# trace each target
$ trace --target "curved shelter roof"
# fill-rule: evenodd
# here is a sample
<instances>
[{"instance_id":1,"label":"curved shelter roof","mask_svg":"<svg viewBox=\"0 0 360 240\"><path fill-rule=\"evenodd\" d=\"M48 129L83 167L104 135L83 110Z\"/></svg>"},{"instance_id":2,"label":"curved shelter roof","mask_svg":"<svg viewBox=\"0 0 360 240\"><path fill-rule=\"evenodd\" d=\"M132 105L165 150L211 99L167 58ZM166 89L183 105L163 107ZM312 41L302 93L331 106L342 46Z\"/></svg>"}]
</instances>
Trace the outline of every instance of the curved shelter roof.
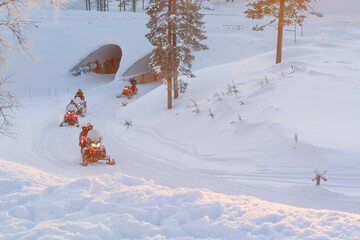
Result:
<instances>
[{"instance_id":1,"label":"curved shelter roof","mask_svg":"<svg viewBox=\"0 0 360 240\"><path fill-rule=\"evenodd\" d=\"M77 68L85 66L96 61L103 62L107 60L112 58L121 60L122 56L122 50L118 45L112 44L108 44L103 46L102 46L97 49L84 58L76 65L70 70L70 72L75 71Z\"/></svg>"},{"instance_id":2,"label":"curved shelter roof","mask_svg":"<svg viewBox=\"0 0 360 240\"><path fill-rule=\"evenodd\" d=\"M153 53L150 53L146 55L139 60L137 61L124 72L122 76L124 78L129 78L137 76L143 74L147 73L151 70L149 68L150 58L152 54Z\"/></svg>"}]
</instances>

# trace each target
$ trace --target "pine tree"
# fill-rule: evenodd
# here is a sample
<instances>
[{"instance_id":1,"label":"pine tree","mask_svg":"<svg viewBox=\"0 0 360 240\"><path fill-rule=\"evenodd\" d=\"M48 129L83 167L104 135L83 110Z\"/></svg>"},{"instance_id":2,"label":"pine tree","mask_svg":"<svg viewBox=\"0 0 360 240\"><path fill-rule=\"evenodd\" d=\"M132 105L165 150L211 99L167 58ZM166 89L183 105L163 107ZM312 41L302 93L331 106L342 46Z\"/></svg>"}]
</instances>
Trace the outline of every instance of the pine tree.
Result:
<instances>
[{"instance_id":1,"label":"pine tree","mask_svg":"<svg viewBox=\"0 0 360 240\"><path fill-rule=\"evenodd\" d=\"M195 59L191 52L206 50L209 48L199 42L206 39L202 18L204 16L199 13L200 6L187 0L160 0L153 4L147 9L147 14L151 17L146 26L151 30L146 36L151 44L154 46L153 53L150 59L150 68L152 72L162 79L166 79L168 91L168 108L172 109L172 92L174 89L174 97L177 98L180 85L185 85L178 79L179 73L190 78L196 76L191 72L192 62Z\"/></svg>"},{"instance_id":2,"label":"pine tree","mask_svg":"<svg viewBox=\"0 0 360 240\"><path fill-rule=\"evenodd\" d=\"M257 25L253 27L253 30L258 31L262 31L265 27L274 23L278 20L277 52L276 59L276 64L281 62L282 41L283 35L283 27L293 24L301 24L303 18L305 18L303 14L304 12L308 12L313 15L320 17L322 17L322 14L314 11L310 4L313 0L258 0L248 4L250 8L244 12L248 18L255 19L262 19L266 16L267 17L275 17L270 22L264 25L260 26Z\"/></svg>"}]
</instances>

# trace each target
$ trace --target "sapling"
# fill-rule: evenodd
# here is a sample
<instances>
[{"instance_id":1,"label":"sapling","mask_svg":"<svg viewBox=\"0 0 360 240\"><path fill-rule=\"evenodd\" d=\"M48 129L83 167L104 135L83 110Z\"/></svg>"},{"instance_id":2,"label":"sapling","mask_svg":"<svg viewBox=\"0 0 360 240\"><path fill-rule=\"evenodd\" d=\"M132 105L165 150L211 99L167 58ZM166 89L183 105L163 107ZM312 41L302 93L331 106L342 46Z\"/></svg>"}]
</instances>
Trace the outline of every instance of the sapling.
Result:
<instances>
[{"instance_id":1,"label":"sapling","mask_svg":"<svg viewBox=\"0 0 360 240\"><path fill-rule=\"evenodd\" d=\"M132 127L132 121L126 121L126 119L124 124L127 128L128 130L131 125Z\"/></svg>"},{"instance_id":2,"label":"sapling","mask_svg":"<svg viewBox=\"0 0 360 240\"><path fill-rule=\"evenodd\" d=\"M194 100L190 99L191 102L192 100L193 104L192 106L188 106L188 108L196 108L191 112L195 113L199 113L200 111L199 106Z\"/></svg>"},{"instance_id":3,"label":"sapling","mask_svg":"<svg viewBox=\"0 0 360 240\"><path fill-rule=\"evenodd\" d=\"M211 111L211 109L208 109L209 111L208 117L209 116L212 118L216 117L215 116Z\"/></svg>"},{"instance_id":4,"label":"sapling","mask_svg":"<svg viewBox=\"0 0 360 240\"><path fill-rule=\"evenodd\" d=\"M295 133L294 137L294 141L297 145L298 141L298 135L299 134Z\"/></svg>"},{"instance_id":5,"label":"sapling","mask_svg":"<svg viewBox=\"0 0 360 240\"><path fill-rule=\"evenodd\" d=\"M222 99L218 93L216 92L214 95L214 97L217 97L218 101L222 101Z\"/></svg>"},{"instance_id":6,"label":"sapling","mask_svg":"<svg viewBox=\"0 0 360 240\"><path fill-rule=\"evenodd\" d=\"M230 95L234 93L237 99L237 93L239 92L233 80L232 82L233 83L232 85L228 85L227 94Z\"/></svg>"},{"instance_id":7,"label":"sapling","mask_svg":"<svg viewBox=\"0 0 360 240\"><path fill-rule=\"evenodd\" d=\"M239 114L238 116L238 120L236 121L231 121L230 124L234 124L238 122L242 121L242 118Z\"/></svg>"}]
</instances>

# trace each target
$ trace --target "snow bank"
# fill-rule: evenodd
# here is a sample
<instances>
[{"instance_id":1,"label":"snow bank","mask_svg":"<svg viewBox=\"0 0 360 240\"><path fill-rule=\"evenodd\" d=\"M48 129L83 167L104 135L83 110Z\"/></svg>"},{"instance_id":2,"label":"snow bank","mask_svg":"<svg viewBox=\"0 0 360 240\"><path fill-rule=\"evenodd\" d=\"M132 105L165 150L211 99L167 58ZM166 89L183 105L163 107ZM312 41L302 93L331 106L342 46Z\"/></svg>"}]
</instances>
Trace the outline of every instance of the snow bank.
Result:
<instances>
[{"instance_id":1,"label":"snow bank","mask_svg":"<svg viewBox=\"0 0 360 240\"><path fill-rule=\"evenodd\" d=\"M112 176L106 174L95 177L88 176L70 179L59 178L33 168L0 159L1 194L0 199L0 238L7 239L112 239L167 239L171 238L184 239L200 238L205 239L293 239L297 238L306 239L355 239L360 236L360 223L358 215L331 211L319 211L299 208L266 202L252 197L217 194L204 189L176 188L174 189L158 185L153 182L119 173Z\"/></svg>"}]
</instances>

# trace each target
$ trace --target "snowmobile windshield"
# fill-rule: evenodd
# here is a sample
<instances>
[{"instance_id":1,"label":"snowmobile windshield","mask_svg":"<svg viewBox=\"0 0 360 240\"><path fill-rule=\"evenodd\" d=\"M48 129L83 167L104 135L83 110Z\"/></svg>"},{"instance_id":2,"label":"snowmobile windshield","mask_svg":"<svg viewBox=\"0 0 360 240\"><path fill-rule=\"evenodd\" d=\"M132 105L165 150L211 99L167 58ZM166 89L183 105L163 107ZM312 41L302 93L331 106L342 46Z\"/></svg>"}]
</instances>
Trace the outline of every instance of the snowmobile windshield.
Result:
<instances>
[{"instance_id":1,"label":"snowmobile windshield","mask_svg":"<svg viewBox=\"0 0 360 240\"><path fill-rule=\"evenodd\" d=\"M94 142L101 142L102 138L102 136L100 132L98 130L94 129L92 130L90 130L87 135L87 141Z\"/></svg>"},{"instance_id":2,"label":"snowmobile windshield","mask_svg":"<svg viewBox=\"0 0 360 240\"><path fill-rule=\"evenodd\" d=\"M77 111L77 107L73 104L68 104L66 107L66 111L72 112L76 112Z\"/></svg>"},{"instance_id":3,"label":"snowmobile windshield","mask_svg":"<svg viewBox=\"0 0 360 240\"><path fill-rule=\"evenodd\" d=\"M77 98L79 97L75 98L74 102L75 102L76 105L82 104L83 102L84 101L80 99L82 98Z\"/></svg>"}]
</instances>

